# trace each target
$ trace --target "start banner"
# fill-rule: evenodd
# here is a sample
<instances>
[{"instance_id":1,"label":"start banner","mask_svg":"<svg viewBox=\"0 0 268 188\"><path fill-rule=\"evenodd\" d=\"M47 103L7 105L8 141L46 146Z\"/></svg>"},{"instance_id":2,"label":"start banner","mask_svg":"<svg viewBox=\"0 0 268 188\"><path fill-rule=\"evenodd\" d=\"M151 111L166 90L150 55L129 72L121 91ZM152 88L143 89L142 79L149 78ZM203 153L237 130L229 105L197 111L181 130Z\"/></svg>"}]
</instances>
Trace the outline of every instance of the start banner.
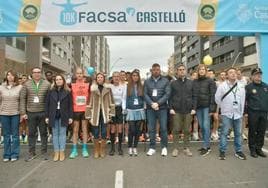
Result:
<instances>
[{"instance_id":1,"label":"start banner","mask_svg":"<svg viewBox=\"0 0 268 188\"><path fill-rule=\"evenodd\" d=\"M252 35L256 33L268 33L268 0L0 0L0 35L29 34L61 34L65 33L69 34L84 33L146 33L174 33L178 32L186 34L196 33L213 34Z\"/></svg>"}]
</instances>

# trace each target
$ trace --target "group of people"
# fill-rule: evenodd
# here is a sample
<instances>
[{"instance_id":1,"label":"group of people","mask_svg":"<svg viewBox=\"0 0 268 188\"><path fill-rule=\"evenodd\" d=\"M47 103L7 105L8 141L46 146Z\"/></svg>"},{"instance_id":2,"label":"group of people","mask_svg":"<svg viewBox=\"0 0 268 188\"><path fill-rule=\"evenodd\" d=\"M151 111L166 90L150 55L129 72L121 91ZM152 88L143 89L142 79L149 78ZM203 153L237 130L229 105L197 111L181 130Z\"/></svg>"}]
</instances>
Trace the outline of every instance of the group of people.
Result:
<instances>
[{"instance_id":1,"label":"group of people","mask_svg":"<svg viewBox=\"0 0 268 188\"><path fill-rule=\"evenodd\" d=\"M220 74L220 79L215 81L204 64L200 64L191 78L187 77L187 68L182 64L177 67L176 76L170 80L161 75L160 64L153 64L151 70L151 76L143 82L138 69L133 70L125 81L120 78L120 72L113 72L111 81L104 73L97 73L94 78L86 78L82 68L77 68L74 79L68 84L63 75L57 74L47 80L42 78L42 70L38 66L32 69L31 78L20 83L17 74L11 70L7 72L5 81L0 87L0 117L4 138L3 162L18 160L20 155L20 140L19 136L20 124L27 124L29 150L25 160L30 161L37 157L36 148L36 143L39 131L41 139L41 156L47 161L49 157L47 146L48 130L52 136L54 151L53 161L65 161L66 135L68 127L72 127L72 140L73 144L69 158L74 159L79 155L78 148L78 140L80 132L82 133L82 156L86 158L90 157L87 142L90 133L93 138L93 158L102 158L106 156L106 147L107 139L111 140L109 156L115 155L117 146L118 155L123 155L124 151L122 145L125 135L127 135L128 149L128 156L138 156L137 148L142 127L147 127L150 141L147 156L153 156L156 152L156 144L157 126L159 126L161 141L161 156L168 156L168 134L167 125L171 122L174 147L171 156L178 157L179 149L179 135L183 134L183 153L188 156L192 156L189 142L192 123L196 121L199 125L203 142L200 150L200 155L205 156L211 152L210 143L210 137L218 134L218 126L211 131L211 117L215 123L220 125L219 159L224 160L226 156L227 146L227 138L231 128L234 132L234 140L235 156L245 161L246 157L242 150L242 130L244 117L248 117L248 144L251 156L255 158L259 156L266 157L266 155L262 150L267 123L268 103L268 85L262 82L262 71L258 68L252 70L250 83L244 80L239 80L238 76L242 72L232 67ZM198 126L194 125L193 130L198 130Z\"/></svg>"}]
</instances>

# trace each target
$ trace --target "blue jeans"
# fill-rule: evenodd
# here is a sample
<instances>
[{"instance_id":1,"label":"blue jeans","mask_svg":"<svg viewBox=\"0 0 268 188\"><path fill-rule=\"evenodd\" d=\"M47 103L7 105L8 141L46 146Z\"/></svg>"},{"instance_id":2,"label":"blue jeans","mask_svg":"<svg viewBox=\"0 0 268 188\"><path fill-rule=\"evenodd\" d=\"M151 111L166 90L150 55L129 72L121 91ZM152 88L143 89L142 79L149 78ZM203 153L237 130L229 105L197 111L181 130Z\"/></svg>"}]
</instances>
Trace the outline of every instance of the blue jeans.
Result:
<instances>
[{"instance_id":1,"label":"blue jeans","mask_svg":"<svg viewBox=\"0 0 268 188\"><path fill-rule=\"evenodd\" d=\"M228 141L227 140L227 136L231 127L233 127L234 133L234 143L235 151L237 152L241 152L242 150L242 143L241 132L242 122L242 118L234 120L235 119L231 119L223 115L221 117L222 121L222 125L221 129L220 140L219 150L223 152L226 152L227 148Z\"/></svg>"},{"instance_id":2,"label":"blue jeans","mask_svg":"<svg viewBox=\"0 0 268 188\"><path fill-rule=\"evenodd\" d=\"M161 140L161 146L162 148L167 147L167 139L168 141L167 134L167 109L161 109L157 111L150 109L148 109L147 112L148 127L149 131L150 143L150 148L155 149L156 141L156 120L159 119L160 126Z\"/></svg>"},{"instance_id":3,"label":"blue jeans","mask_svg":"<svg viewBox=\"0 0 268 188\"><path fill-rule=\"evenodd\" d=\"M19 134L19 124L20 116L18 115L8 116L2 115L1 118L2 127L4 138L4 148L3 157L4 159L19 158L20 149Z\"/></svg>"},{"instance_id":4,"label":"blue jeans","mask_svg":"<svg viewBox=\"0 0 268 188\"><path fill-rule=\"evenodd\" d=\"M107 127L105 123L104 122L103 115L102 117L102 113L101 111L99 121L99 125L97 126L91 126L91 130L93 135L95 139L106 139L107 133L106 128L107 130Z\"/></svg>"},{"instance_id":5,"label":"blue jeans","mask_svg":"<svg viewBox=\"0 0 268 188\"><path fill-rule=\"evenodd\" d=\"M66 126L61 126L61 119L55 119L55 124L52 128L53 141L54 151L63 151L65 150L66 140L66 128L67 130Z\"/></svg>"},{"instance_id":6,"label":"blue jeans","mask_svg":"<svg viewBox=\"0 0 268 188\"><path fill-rule=\"evenodd\" d=\"M203 145L202 147L206 149L210 147L210 120L209 109L208 107L206 108L201 108L197 109L196 113L198 121L199 124L201 128L203 141Z\"/></svg>"}]
</instances>

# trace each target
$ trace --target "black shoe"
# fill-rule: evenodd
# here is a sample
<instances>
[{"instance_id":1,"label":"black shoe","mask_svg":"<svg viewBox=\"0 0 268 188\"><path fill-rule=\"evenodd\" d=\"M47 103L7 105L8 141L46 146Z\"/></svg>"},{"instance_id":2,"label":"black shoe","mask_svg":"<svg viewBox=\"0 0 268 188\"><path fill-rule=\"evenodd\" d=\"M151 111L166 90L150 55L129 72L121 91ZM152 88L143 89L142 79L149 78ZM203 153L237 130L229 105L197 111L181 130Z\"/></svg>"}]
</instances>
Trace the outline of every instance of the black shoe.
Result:
<instances>
[{"instance_id":1,"label":"black shoe","mask_svg":"<svg viewBox=\"0 0 268 188\"><path fill-rule=\"evenodd\" d=\"M200 152L206 148L201 148L197 150L199 151ZM210 153L211 149L209 146L207 149Z\"/></svg>"},{"instance_id":2,"label":"black shoe","mask_svg":"<svg viewBox=\"0 0 268 188\"><path fill-rule=\"evenodd\" d=\"M225 152L221 151L220 150L219 159L220 160L225 160L226 159L225 154Z\"/></svg>"},{"instance_id":3,"label":"black shoe","mask_svg":"<svg viewBox=\"0 0 268 188\"><path fill-rule=\"evenodd\" d=\"M260 150L256 150L256 154L261 157L266 158L267 156L261 149Z\"/></svg>"},{"instance_id":4,"label":"black shoe","mask_svg":"<svg viewBox=\"0 0 268 188\"><path fill-rule=\"evenodd\" d=\"M34 153L28 153L28 154L25 159L26 162L28 162L36 158L38 156Z\"/></svg>"},{"instance_id":5,"label":"black shoe","mask_svg":"<svg viewBox=\"0 0 268 188\"><path fill-rule=\"evenodd\" d=\"M256 158L258 158L258 156L256 152L255 151L251 151L250 153L251 157Z\"/></svg>"},{"instance_id":6,"label":"black shoe","mask_svg":"<svg viewBox=\"0 0 268 188\"><path fill-rule=\"evenodd\" d=\"M211 150L209 149L211 148L204 149L206 148L201 148L200 155L205 156L209 154Z\"/></svg>"},{"instance_id":7,"label":"black shoe","mask_svg":"<svg viewBox=\"0 0 268 188\"><path fill-rule=\"evenodd\" d=\"M118 155L122 155L121 156L123 155L123 152L122 148L119 148L118 151Z\"/></svg>"},{"instance_id":8,"label":"black shoe","mask_svg":"<svg viewBox=\"0 0 268 188\"><path fill-rule=\"evenodd\" d=\"M115 152L114 148L111 148L110 152L109 153L110 156L113 156Z\"/></svg>"},{"instance_id":9,"label":"black shoe","mask_svg":"<svg viewBox=\"0 0 268 188\"><path fill-rule=\"evenodd\" d=\"M235 155L236 157L242 160L246 160L246 157L243 152L239 151L241 152L236 152Z\"/></svg>"},{"instance_id":10,"label":"black shoe","mask_svg":"<svg viewBox=\"0 0 268 188\"><path fill-rule=\"evenodd\" d=\"M42 156L43 160L49 160L49 156L47 152L43 153L42 152Z\"/></svg>"}]
</instances>

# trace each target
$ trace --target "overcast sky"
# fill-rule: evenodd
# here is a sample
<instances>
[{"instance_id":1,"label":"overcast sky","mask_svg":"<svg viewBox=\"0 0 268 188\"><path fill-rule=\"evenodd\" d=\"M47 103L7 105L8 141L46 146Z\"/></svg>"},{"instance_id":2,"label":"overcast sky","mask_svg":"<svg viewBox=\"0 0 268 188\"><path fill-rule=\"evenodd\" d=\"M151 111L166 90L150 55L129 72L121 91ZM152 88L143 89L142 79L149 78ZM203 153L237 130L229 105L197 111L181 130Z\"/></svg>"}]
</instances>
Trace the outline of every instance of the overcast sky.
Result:
<instances>
[{"instance_id":1,"label":"overcast sky","mask_svg":"<svg viewBox=\"0 0 268 188\"><path fill-rule=\"evenodd\" d=\"M108 43L110 47L112 72L115 71L125 70L126 71L131 71L136 68L140 69L143 77L145 77L150 68L153 63L159 63L162 70L167 71L167 61L174 51L174 40L173 36L107 36Z\"/></svg>"}]
</instances>

